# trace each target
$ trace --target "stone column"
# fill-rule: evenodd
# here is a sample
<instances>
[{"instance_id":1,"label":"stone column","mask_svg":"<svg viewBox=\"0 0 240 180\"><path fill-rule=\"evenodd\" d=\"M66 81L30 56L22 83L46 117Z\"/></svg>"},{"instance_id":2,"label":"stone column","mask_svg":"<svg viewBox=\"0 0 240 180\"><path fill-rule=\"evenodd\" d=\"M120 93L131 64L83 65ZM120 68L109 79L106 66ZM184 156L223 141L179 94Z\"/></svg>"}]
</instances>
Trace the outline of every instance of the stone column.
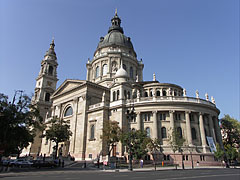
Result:
<instances>
[{"instance_id":1,"label":"stone column","mask_svg":"<svg viewBox=\"0 0 240 180\"><path fill-rule=\"evenodd\" d=\"M191 125L190 122L190 118L189 114L192 113L190 111L186 111L185 113L186 123L186 129L187 141L190 146L194 145L192 143Z\"/></svg>"},{"instance_id":2,"label":"stone column","mask_svg":"<svg viewBox=\"0 0 240 180\"><path fill-rule=\"evenodd\" d=\"M216 133L217 141L222 148L223 148L222 137L219 124L219 121L217 117L215 117L214 120L215 127Z\"/></svg>"},{"instance_id":3,"label":"stone column","mask_svg":"<svg viewBox=\"0 0 240 180\"><path fill-rule=\"evenodd\" d=\"M209 124L210 132L210 136L213 137L215 143L216 145L217 140L216 142L216 137L214 129L212 116L209 114L208 116Z\"/></svg>"},{"instance_id":4,"label":"stone column","mask_svg":"<svg viewBox=\"0 0 240 180\"><path fill-rule=\"evenodd\" d=\"M141 113L140 112L136 112L137 116L136 115L137 126L137 130L141 130Z\"/></svg>"},{"instance_id":5,"label":"stone column","mask_svg":"<svg viewBox=\"0 0 240 180\"><path fill-rule=\"evenodd\" d=\"M176 111L171 110L169 111L170 119L170 135L172 135L172 131L173 131L175 127L174 124L174 112Z\"/></svg>"},{"instance_id":6,"label":"stone column","mask_svg":"<svg viewBox=\"0 0 240 180\"><path fill-rule=\"evenodd\" d=\"M158 139L158 130L157 115L157 111L153 111L152 114L153 112L153 128L152 139Z\"/></svg>"},{"instance_id":7,"label":"stone column","mask_svg":"<svg viewBox=\"0 0 240 180\"><path fill-rule=\"evenodd\" d=\"M199 114L199 124L200 132L201 140L204 154L205 152L206 154L206 146L207 146L205 133L204 126L203 118L203 114L201 111Z\"/></svg>"}]
</instances>

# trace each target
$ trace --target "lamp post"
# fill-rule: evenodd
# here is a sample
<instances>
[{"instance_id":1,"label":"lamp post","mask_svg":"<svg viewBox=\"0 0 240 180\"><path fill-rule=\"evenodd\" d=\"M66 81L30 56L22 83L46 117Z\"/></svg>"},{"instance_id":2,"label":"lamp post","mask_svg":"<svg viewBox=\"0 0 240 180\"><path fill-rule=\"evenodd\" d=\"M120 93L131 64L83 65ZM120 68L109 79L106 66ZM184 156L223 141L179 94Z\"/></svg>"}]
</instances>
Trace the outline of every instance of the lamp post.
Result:
<instances>
[{"instance_id":1,"label":"lamp post","mask_svg":"<svg viewBox=\"0 0 240 180\"><path fill-rule=\"evenodd\" d=\"M129 135L130 135L129 138L129 166L128 170L132 171L133 170L132 163L132 146L131 141L132 137L131 136L131 132ZM136 115L134 107L134 104L131 105L131 110L129 111L128 109L127 114L128 123L131 123L129 122L134 120L132 119L134 119ZM131 131L131 130L129 127L130 133Z\"/></svg>"}]
</instances>

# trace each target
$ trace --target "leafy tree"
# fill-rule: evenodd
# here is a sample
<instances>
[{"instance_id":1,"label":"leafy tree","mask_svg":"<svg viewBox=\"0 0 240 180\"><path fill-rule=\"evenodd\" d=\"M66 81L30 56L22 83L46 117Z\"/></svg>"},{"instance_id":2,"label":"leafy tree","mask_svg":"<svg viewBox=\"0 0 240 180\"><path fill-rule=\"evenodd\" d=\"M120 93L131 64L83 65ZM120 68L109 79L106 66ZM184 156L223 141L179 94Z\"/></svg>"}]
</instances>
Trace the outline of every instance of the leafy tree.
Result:
<instances>
[{"instance_id":1,"label":"leafy tree","mask_svg":"<svg viewBox=\"0 0 240 180\"><path fill-rule=\"evenodd\" d=\"M169 143L174 153L174 158L175 156L175 152L177 151L181 153L182 155L183 150L182 148L186 140L183 138L177 130L176 128L172 130L172 134L170 135L169 136ZM183 157L182 160L182 168L184 169Z\"/></svg>"},{"instance_id":2,"label":"leafy tree","mask_svg":"<svg viewBox=\"0 0 240 180\"><path fill-rule=\"evenodd\" d=\"M150 151L153 157L155 172L156 170L156 153L160 152L162 151L161 146L160 140L158 139L150 139L147 145L148 150Z\"/></svg>"},{"instance_id":3,"label":"leafy tree","mask_svg":"<svg viewBox=\"0 0 240 180\"><path fill-rule=\"evenodd\" d=\"M110 157L111 152L113 149L117 144L120 140L121 132L121 130L119 126L117 121L105 121L103 127L103 133L100 138L101 138L104 143L106 143L107 151L107 153Z\"/></svg>"},{"instance_id":4,"label":"leafy tree","mask_svg":"<svg viewBox=\"0 0 240 180\"><path fill-rule=\"evenodd\" d=\"M228 115L224 115L224 117L220 120L221 124L221 128L223 136L223 142L224 146L226 145L230 145L231 147L240 148L240 122L237 120L233 118Z\"/></svg>"},{"instance_id":5,"label":"leafy tree","mask_svg":"<svg viewBox=\"0 0 240 180\"><path fill-rule=\"evenodd\" d=\"M216 148L216 152L215 150L214 155L217 159L222 160L224 157L224 151L223 150L217 142Z\"/></svg>"},{"instance_id":6,"label":"leafy tree","mask_svg":"<svg viewBox=\"0 0 240 180\"><path fill-rule=\"evenodd\" d=\"M147 148L147 144L148 144L150 139L145 131L144 132L139 130L135 131L133 131L127 132L122 134L121 141L123 145L127 147L130 156L132 155L134 158L135 159L139 160L144 157L147 153L148 152Z\"/></svg>"},{"instance_id":7,"label":"leafy tree","mask_svg":"<svg viewBox=\"0 0 240 180\"><path fill-rule=\"evenodd\" d=\"M47 140L51 140L51 141L55 142L56 146L54 147L55 149L55 158L57 158L58 150L59 143L68 141L69 140L72 133L70 130L70 128L69 121L65 121L56 117L55 117L50 120L50 121L46 123L46 128L45 132L42 137L46 137Z\"/></svg>"},{"instance_id":8,"label":"leafy tree","mask_svg":"<svg viewBox=\"0 0 240 180\"><path fill-rule=\"evenodd\" d=\"M17 103L15 103L16 99L15 96L12 103L8 101L8 97L5 95L0 93L0 148L2 155L7 156L11 154L17 154L19 156L23 148L27 147L33 141L35 134L37 128L41 130L41 123L42 119L40 116L38 109L31 105L31 98L26 95L21 95L19 98Z\"/></svg>"}]
</instances>

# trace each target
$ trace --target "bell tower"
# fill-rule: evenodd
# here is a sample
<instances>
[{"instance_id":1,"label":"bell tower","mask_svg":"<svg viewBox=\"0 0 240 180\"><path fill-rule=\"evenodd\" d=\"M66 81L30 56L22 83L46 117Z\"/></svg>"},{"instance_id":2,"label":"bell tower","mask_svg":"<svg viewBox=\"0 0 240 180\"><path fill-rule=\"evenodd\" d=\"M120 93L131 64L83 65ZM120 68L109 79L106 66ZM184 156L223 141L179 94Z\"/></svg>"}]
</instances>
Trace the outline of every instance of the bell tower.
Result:
<instances>
[{"instance_id":1,"label":"bell tower","mask_svg":"<svg viewBox=\"0 0 240 180\"><path fill-rule=\"evenodd\" d=\"M50 45L49 49L46 53L42 61L41 62L41 66L40 71L36 80L35 92L33 97L32 100L32 104L36 106L39 109L41 117L43 118L43 122L46 122L45 121L47 114L50 114L51 108L52 103L50 98L56 89L57 81L58 81L57 76L57 66L58 66L56 54L54 49L55 45L54 43L54 39L53 39ZM34 143L31 146L30 152L32 156L36 156L40 153L41 149L41 139L39 136L43 133L41 132L36 132L36 135L34 139Z\"/></svg>"}]
</instances>

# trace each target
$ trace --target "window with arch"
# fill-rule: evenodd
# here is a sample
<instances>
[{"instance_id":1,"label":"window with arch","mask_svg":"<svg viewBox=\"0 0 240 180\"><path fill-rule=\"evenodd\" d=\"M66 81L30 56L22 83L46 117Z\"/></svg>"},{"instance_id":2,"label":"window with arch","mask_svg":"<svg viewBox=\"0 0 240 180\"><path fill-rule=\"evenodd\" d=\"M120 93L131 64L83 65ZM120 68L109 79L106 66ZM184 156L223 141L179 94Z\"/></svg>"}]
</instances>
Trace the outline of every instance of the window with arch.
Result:
<instances>
[{"instance_id":1,"label":"window with arch","mask_svg":"<svg viewBox=\"0 0 240 180\"><path fill-rule=\"evenodd\" d=\"M127 92L128 91L124 90L124 99L127 99Z\"/></svg>"},{"instance_id":2,"label":"window with arch","mask_svg":"<svg viewBox=\"0 0 240 180\"><path fill-rule=\"evenodd\" d=\"M53 67L51 66L49 66L48 73L49 75L53 75Z\"/></svg>"},{"instance_id":3,"label":"window with arch","mask_svg":"<svg viewBox=\"0 0 240 180\"><path fill-rule=\"evenodd\" d=\"M50 93L46 93L45 96L45 101L49 102L50 100Z\"/></svg>"},{"instance_id":4,"label":"window with arch","mask_svg":"<svg viewBox=\"0 0 240 180\"><path fill-rule=\"evenodd\" d=\"M177 130L177 132L180 138L182 138L182 131L181 127L178 127Z\"/></svg>"},{"instance_id":5,"label":"window with arch","mask_svg":"<svg viewBox=\"0 0 240 180\"><path fill-rule=\"evenodd\" d=\"M113 101L117 100L116 99L116 92L114 90L113 95Z\"/></svg>"},{"instance_id":6,"label":"window with arch","mask_svg":"<svg viewBox=\"0 0 240 180\"><path fill-rule=\"evenodd\" d=\"M99 70L99 66L97 66L95 70L95 78L99 77L100 73Z\"/></svg>"},{"instance_id":7,"label":"window with arch","mask_svg":"<svg viewBox=\"0 0 240 180\"><path fill-rule=\"evenodd\" d=\"M70 106L65 110L64 117L65 117L69 116L73 114L73 110L71 106Z\"/></svg>"},{"instance_id":8,"label":"window with arch","mask_svg":"<svg viewBox=\"0 0 240 180\"><path fill-rule=\"evenodd\" d=\"M117 98L115 99L119 100L119 97L120 93L118 89L117 92Z\"/></svg>"},{"instance_id":9,"label":"window with arch","mask_svg":"<svg viewBox=\"0 0 240 180\"><path fill-rule=\"evenodd\" d=\"M109 65L105 64L103 66L103 75L106 75L108 71L108 66Z\"/></svg>"},{"instance_id":10,"label":"window with arch","mask_svg":"<svg viewBox=\"0 0 240 180\"><path fill-rule=\"evenodd\" d=\"M195 140L197 139L196 132L195 128L191 128L192 139Z\"/></svg>"},{"instance_id":11,"label":"window with arch","mask_svg":"<svg viewBox=\"0 0 240 180\"><path fill-rule=\"evenodd\" d=\"M174 90L174 96L177 96L177 91Z\"/></svg>"},{"instance_id":12,"label":"window with arch","mask_svg":"<svg viewBox=\"0 0 240 180\"><path fill-rule=\"evenodd\" d=\"M144 95L146 97L148 97L148 92L145 92Z\"/></svg>"},{"instance_id":13,"label":"window with arch","mask_svg":"<svg viewBox=\"0 0 240 180\"><path fill-rule=\"evenodd\" d=\"M95 139L95 125L91 125L90 130L90 138L91 140Z\"/></svg>"},{"instance_id":14,"label":"window with arch","mask_svg":"<svg viewBox=\"0 0 240 180\"><path fill-rule=\"evenodd\" d=\"M127 68L125 64L123 64L123 69L127 71Z\"/></svg>"},{"instance_id":15,"label":"window with arch","mask_svg":"<svg viewBox=\"0 0 240 180\"><path fill-rule=\"evenodd\" d=\"M151 90L150 92L150 97L152 97L153 96L153 92Z\"/></svg>"},{"instance_id":16,"label":"window with arch","mask_svg":"<svg viewBox=\"0 0 240 180\"><path fill-rule=\"evenodd\" d=\"M148 127L147 126L146 131L147 137L150 137L150 128Z\"/></svg>"},{"instance_id":17,"label":"window with arch","mask_svg":"<svg viewBox=\"0 0 240 180\"><path fill-rule=\"evenodd\" d=\"M128 91L127 94L127 99L130 99L131 97L130 91Z\"/></svg>"},{"instance_id":18,"label":"window with arch","mask_svg":"<svg viewBox=\"0 0 240 180\"><path fill-rule=\"evenodd\" d=\"M133 78L133 67L130 67L130 78L134 79Z\"/></svg>"},{"instance_id":19,"label":"window with arch","mask_svg":"<svg viewBox=\"0 0 240 180\"><path fill-rule=\"evenodd\" d=\"M166 96L167 94L166 90L163 90L163 96Z\"/></svg>"},{"instance_id":20,"label":"window with arch","mask_svg":"<svg viewBox=\"0 0 240 180\"><path fill-rule=\"evenodd\" d=\"M166 129L167 128L163 127L162 126L161 131L162 138L167 138Z\"/></svg>"},{"instance_id":21,"label":"window with arch","mask_svg":"<svg viewBox=\"0 0 240 180\"><path fill-rule=\"evenodd\" d=\"M156 96L160 96L160 91L158 89L156 92Z\"/></svg>"}]
</instances>

